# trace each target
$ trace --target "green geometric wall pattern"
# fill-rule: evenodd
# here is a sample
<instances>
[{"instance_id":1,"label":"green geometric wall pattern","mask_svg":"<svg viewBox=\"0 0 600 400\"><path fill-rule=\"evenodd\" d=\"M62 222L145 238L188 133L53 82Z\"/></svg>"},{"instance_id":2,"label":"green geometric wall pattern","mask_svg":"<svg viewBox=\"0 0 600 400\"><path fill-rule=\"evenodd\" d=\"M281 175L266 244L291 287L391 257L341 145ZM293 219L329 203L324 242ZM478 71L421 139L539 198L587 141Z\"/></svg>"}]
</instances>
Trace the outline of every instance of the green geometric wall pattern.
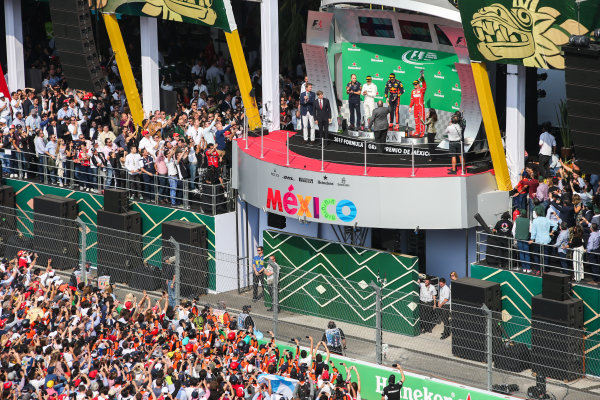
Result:
<instances>
[{"instance_id":1,"label":"green geometric wall pattern","mask_svg":"<svg viewBox=\"0 0 600 400\"><path fill-rule=\"evenodd\" d=\"M18 215L18 229L26 235L33 235L33 198L45 194L49 194L76 199L78 204L79 216L88 228L86 237L87 259L95 266L96 258L97 243L96 224L97 210L103 208L103 196L96 194L19 180L7 179L6 184L14 188L16 196L16 204ZM143 242L143 254L145 261L152 265L161 266L161 258L162 238L161 223L171 220L183 220L204 225L207 229L207 238L209 258L209 288L215 290L215 236L214 217L188 211L134 201L130 205L130 210L140 212L142 224Z\"/></svg>"},{"instance_id":2,"label":"green geometric wall pattern","mask_svg":"<svg viewBox=\"0 0 600 400\"><path fill-rule=\"evenodd\" d=\"M375 292L367 285L372 281L376 282L378 276L387 278L382 290L382 322L384 330L411 336L419 335L418 298L418 257L384 252L341 243L322 240L265 229L263 233L263 242L265 258L274 255L280 268L279 300L281 309L375 328ZM266 304L270 307L270 297L266 294Z\"/></svg>"},{"instance_id":3,"label":"green geometric wall pattern","mask_svg":"<svg viewBox=\"0 0 600 400\"><path fill-rule=\"evenodd\" d=\"M472 264L470 277L500 283L502 292L503 325L508 334L513 340L531 345L531 298L542 293L542 277L490 267ZM600 290L597 288L574 284L572 292L574 297L584 300L584 324L586 332L585 341L585 357L586 374L600 376Z\"/></svg>"}]
</instances>

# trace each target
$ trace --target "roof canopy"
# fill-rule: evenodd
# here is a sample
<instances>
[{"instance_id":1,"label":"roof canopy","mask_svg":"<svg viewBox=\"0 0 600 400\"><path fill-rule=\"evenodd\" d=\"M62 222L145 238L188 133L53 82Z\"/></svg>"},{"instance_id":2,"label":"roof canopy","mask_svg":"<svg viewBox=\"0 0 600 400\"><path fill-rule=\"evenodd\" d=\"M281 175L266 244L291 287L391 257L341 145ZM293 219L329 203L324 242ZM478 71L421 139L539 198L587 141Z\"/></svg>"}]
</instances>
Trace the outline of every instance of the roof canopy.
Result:
<instances>
[{"instance_id":1,"label":"roof canopy","mask_svg":"<svg viewBox=\"0 0 600 400\"><path fill-rule=\"evenodd\" d=\"M460 13L455 7L450 4L448 0L373 0L369 1L351 0L321 0L322 7L340 5L344 4L368 7L384 6L417 12L446 19L457 22L461 22Z\"/></svg>"}]
</instances>

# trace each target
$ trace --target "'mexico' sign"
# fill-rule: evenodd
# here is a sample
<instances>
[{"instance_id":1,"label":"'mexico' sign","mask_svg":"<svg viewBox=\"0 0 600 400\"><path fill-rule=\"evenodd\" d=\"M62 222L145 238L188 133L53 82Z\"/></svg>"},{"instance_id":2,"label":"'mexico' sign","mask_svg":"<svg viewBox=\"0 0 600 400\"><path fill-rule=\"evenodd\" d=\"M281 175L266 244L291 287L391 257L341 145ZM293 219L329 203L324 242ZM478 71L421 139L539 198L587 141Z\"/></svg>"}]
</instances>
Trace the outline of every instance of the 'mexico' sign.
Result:
<instances>
[{"instance_id":1,"label":"'mexico' sign","mask_svg":"<svg viewBox=\"0 0 600 400\"><path fill-rule=\"evenodd\" d=\"M99 11L107 13L117 13L129 15L154 17L182 22L192 23L205 25L222 29L227 32L231 32L236 29L235 23L231 7L230 0L88 0L92 9L97 6Z\"/></svg>"}]
</instances>

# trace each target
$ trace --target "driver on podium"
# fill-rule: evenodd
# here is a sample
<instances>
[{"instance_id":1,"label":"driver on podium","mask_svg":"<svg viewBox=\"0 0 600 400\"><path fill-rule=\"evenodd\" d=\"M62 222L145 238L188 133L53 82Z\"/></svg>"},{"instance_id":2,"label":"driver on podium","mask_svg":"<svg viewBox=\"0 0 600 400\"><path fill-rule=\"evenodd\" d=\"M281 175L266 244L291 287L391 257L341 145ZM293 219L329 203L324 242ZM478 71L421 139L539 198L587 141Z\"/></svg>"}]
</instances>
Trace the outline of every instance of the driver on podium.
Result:
<instances>
[{"instance_id":1,"label":"driver on podium","mask_svg":"<svg viewBox=\"0 0 600 400\"><path fill-rule=\"evenodd\" d=\"M427 87L424 77L424 70L420 70L421 77L413 82L414 88L411 93L411 98L409 106L409 114L414 110L415 127L415 131L412 137L423 137L425 133L425 123L424 125L425 111L424 98Z\"/></svg>"},{"instance_id":2,"label":"driver on podium","mask_svg":"<svg viewBox=\"0 0 600 400\"><path fill-rule=\"evenodd\" d=\"M394 129L399 131L399 113L400 97L405 91L401 81L395 79L395 73L391 73L385 87L385 96L388 101L389 105L390 113L390 130L394 125L394 120L396 124Z\"/></svg>"},{"instance_id":3,"label":"driver on podium","mask_svg":"<svg viewBox=\"0 0 600 400\"><path fill-rule=\"evenodd\" d=\"M375 108L375 97L378 93L377 87L372 81L372 77L367 75L366 82L362 87L363 91L364 101L365 122L365 126L369 126L372 115Z\"/></svg>"}]
</instances>

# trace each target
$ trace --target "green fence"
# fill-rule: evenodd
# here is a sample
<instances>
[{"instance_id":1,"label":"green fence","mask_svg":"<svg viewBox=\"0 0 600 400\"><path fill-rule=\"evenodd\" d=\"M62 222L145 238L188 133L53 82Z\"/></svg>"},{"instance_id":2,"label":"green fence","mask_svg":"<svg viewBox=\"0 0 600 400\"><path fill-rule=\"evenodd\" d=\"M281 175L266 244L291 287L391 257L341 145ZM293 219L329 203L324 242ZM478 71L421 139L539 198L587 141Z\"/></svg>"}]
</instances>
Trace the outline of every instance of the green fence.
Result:
<instances>
[{"instance_id":1,"label":"green fence","mask_svg":"<svg viewBox=\"0 0 600 400\"><path fill-rule=\"evenodd\" d=\"M384 279L382 293L383 299L382 304L383 330L413 336L418 335L418 258L301 236L270 230L263 232L264 257L274 255L280 268L279 302L281 309L371 327L375 327L375 292L368 285L379 278Z\"/></svg>"},{"instance_id":2,"label":"green fence","mask_svg":"<svg viewBox=\"0 0 600 400\"><path fill-rule=\"evenodd\" d=\"M502 311L504 327L511 339L530 345L531 341L531 298L542 293L542 278L519 272L472 264L470 277L500 283L502 292ZM572 295L577 298L582 299L584 304L584 323L586 332L585 345L585 358L586 374L600 376L600 292L598 288L580 285L573 285Z\"/></svg>"},{"instance_id":3,"label":"green fence","mask_svg":"<svg viewBox=\"0 0 600 400\"><path fill-rule=\"evenodd\" d=\"M87 259L95 264L97 247L96 222L97 210L103 208L103 196L87 192L76 191L58 187L17 180L7 179L6 183L15 189L18 218L18 228L24 235L33 235L33 198L41 195L50 194L70 198L77 200L79 216L87 226L86 244L87 248ZM214 290L216 285L215 278L215 238L214 217L193 212L154 205L132 200L130 210L140 212L141 216L143 240L143 254L145 261L155 265L161 265L162 223L171 220L183 220L204 225L207 229L207 241L209 253L209 288Z\"/></svg>"}]
</instances>

